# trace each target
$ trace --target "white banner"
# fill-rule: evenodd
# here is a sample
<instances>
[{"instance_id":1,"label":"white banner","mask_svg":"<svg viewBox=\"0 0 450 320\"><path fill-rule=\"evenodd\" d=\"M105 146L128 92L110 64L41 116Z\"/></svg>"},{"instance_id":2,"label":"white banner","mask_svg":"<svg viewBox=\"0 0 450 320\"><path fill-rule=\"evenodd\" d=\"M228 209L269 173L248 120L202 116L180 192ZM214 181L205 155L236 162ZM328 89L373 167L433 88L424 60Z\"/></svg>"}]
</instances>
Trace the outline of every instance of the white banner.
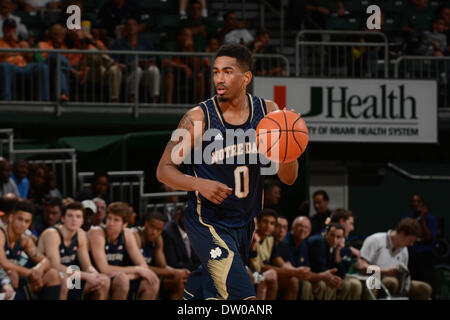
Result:
<instances>
[{"instance_id":1,"label":"white banner","mask_svg":"<svg viewBox=\"0 0 450 320\"><path fill-rule=\"evenodd\" d=\"M347 142L371 142L432 143L437 143L437 81L421 80L346 79L273 78L269 77L254 77L254 94L259 97L275 101L281 108L286 107L302 114L309 130L310 141Z\"/></svg>"}]
</instances>

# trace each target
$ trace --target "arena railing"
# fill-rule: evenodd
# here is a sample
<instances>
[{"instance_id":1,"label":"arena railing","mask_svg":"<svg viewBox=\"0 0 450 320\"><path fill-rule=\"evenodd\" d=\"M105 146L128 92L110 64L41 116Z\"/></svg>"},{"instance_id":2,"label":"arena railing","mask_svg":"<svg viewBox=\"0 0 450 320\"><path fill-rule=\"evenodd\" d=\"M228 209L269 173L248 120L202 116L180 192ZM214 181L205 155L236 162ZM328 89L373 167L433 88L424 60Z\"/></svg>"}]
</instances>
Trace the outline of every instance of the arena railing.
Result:
<instances>
[{"instance_id":1,"label":"arena railing","mask_svg":"<svg viewBox=\"0 0 450 320\"><path fill-rule=\"evenodd\" d=\"M8 147L8 152L6 153L10 154L13 149L14 141L14 132L12 128L7 128L3 129L0 129L0 136L6 136L6 141L4 139L0 140L0 157L5 155L6 154L3 150L3 146L5 142L6 142Z\"/></svg>"},{"instance_id":2,"label":"arena railing","mask_svg":"<svg viewBox=\"0 0 450 320\"><path fill-rule=\"evenodd\" d=\"M295 41L295 49L296 69L295 76L300 77L343 77L347 78L356 77L385 78L389 77L389 43L385 34L380 32L362 31L313 30L301 30L297 35ZM372 48L384 48L383 59L379 59L376 51ZM369 38L378 38L382 40L368 42ZM363 43L361 39L365 39Z\"/></svg>"},{"instance_id":3,"label":"arena railing","mask_svg":"<svg viewBox=\"0 0 450 320\"><path fill-rule=\"evenodd\" d=\"M401 56L394 61L394 78L401 78L424 79L430 79L437 80L438 84L438 105L442 108L450 108L450 57L446 56L442 56L438 57L434 56Z\"/></svg>"},{"instance_id":4,"label":"arena railing","mask_svg":"<svg viewBox=\"0 0 450 320\"><path fill-rule=\"evenodd\" d=\"M62 190L63 196L69 196L67 195L75 196L76 192L76 170L77 163L76 150L67 148L68 149L32 149L16 150L14 149L10 151L10 162L12 163L20 157L26 159L29 164L37 163L47 165L56 176L57 182L57 186L62 186ZM53 155L52 159L48 159L49 155ZM69 188L71 189L69 194Z\"/></svg>"},{"instance_id":5,"label":"arena railing","mask_svg":"<svg viewBox=\"0 0 450 320\"><path fill-rule=\"evenodd\" d=\"M47 62L36 62L32 71L33 81L27 81L24 77L20 77L17 88L3 83L4 97L0 97L0 111L51 112L57 117L66 112L98 112L132 114L134 118L138 118L140 113L153 112L157 109L165 111L190 108L194 104L211 96L215 93L211 68L214 57L214 53L153 51L81 50L65 50L21 49L0 48L0 54L4 52L20 52L34 55L48 53ZM290 74L288 58L278 54L255 54L256 65L269 68L283 68L286 75ZM80 60L81 70L75 70L70 66L68 58ZM0 72L12 72L2 62ZM62 94L68 94L69 100L62 99ZM191 67L189 70L180 63L187 63ZM42 85L43 81L48 85L48 91ZM11 92L10 98L6 95Z\"/></svg>"},{"instance_id":6,"label":"arena railing","mask_svg":"<svg viewBox=\"0 0 450 320\"><path fill-rule=\"evenodd\" d=\"M109 195L110 202L117 201L122 201L133 205L134 209L139 211L141 210L140 203L140 199L144 186L144 171L108 171L109 181L108 195ZM80 190L91 185L94 172L79 172L78 174L79 188Z\"/></svg>"},{"instance_id":7,"label":"arena railing","mask_svg":"<svg viewBox=\"0 0 450 320\"><path fill-rule=\"evenodd\" d=\"M186 202L178 201L172 202L174 201L163 201L169 197L175 197L184 198L188 195L186 191L176 191L174 192L167 192L145 193L141 193L141 207L142 209L141 214L147 211L152 210L160 210L164 212L167 216L169 220L172 219L173 214L178 207L186 206ZM152 201L152 203L148 202Z\"/></svg>"}]
</instances>

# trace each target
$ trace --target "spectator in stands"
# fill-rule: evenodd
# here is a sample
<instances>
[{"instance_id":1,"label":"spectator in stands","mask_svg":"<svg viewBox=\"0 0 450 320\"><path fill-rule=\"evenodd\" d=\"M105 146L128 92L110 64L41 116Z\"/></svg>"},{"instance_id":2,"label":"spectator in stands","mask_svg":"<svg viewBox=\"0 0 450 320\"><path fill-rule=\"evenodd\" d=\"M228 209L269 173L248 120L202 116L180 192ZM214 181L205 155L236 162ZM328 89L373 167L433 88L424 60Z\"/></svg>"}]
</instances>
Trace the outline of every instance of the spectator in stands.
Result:
<instances>
[{"instance_id":1,"label":"spectator in stands","mask_svg":"<svg viewBox=\"0 0 450 320\"><path fill-rule=\"evenodd\" d=\"M59 8L61 4L61 0L17 0L17 4L24 10L29 11L37 11L35 10L40 9L44 8L54 10Z\"/></svg>"},{"instance_id":2,"label":"spectator in stands","mask_svg":"<svg viewBox=\"0 0 450 320\"><path fill-rule=\"evenodd\" d=\"M435 18L432 22L431 32L426 32L427 39L428 43L428 50L427 55L438 56L444 56L447 49L447 43L446 26L444 18Z\"/></svg>"},{"instance_id":3,"label":"spectator in stands","mask_svg":"<svg viewBox=\"0 0 450 320\"><path fill-rule=\"evenodd\" d=\"M163 198L164 208L164 214L171 220L177 208L177 204L181 201L179 196L168 196ZM170 193L178 191L165 184L161 184L160 191Z\"/></svg>"},{"instance_id":4,"label":"spectator in stands","mask_svg":"<svg viewBox=\"0 0 450 320\"><path fill-rule=\"evenodd\" d=\"M257 58L254 67L256 75L269 76L285 76L287 75L284 67L280 66L281 61L275 58L271 58L267 59ZM255 54L275 54L277 53L275 48L269 44L270 40L270 32L266 29L262 27L257 33L253 42L249 45L249 49Z\"/></svg>"},{"instance_id":5,"label":"spectator in stands","mask_svg":"<svg viewBox=\"0 0 450 320\"><path fill-rule=\"evenodd\" d=\"M38 216L41 212L41 206L45 197L49 191L48 177L49 173L48 167L46 165L37 163L29 164L29 175L30 185L28 198L36 205L36 213Z\"/></svg>"},{"instance_id":6,"label":"spectator in stands","mask_svg":"<svg viewBox=\"0 0 450 320\"><path fill-rule=\"evenodd\" d=\"M330 217L330 223L334 223L339 224L344 227L344 247L340 250L340 254L343 262L345 264L345 268L347 272L344 278L344 281L348 282L350 287L350 291L353 296L348 297L351 300L357 300L361 299L362 291L362 287L360 281L354 277L348 275L348 274L355 273L361 268L362 264L360 256L360 251L352 246L345 245L346 240L348 239L350 234L354 229L354 216L351 211L339 208L334 211L333 212Z\"/></svg>"},{"instance_id":7,"label":"spectator in stands","mask_svg":"<svg viewBox=\"0 0 450 320\"><path fill-rule=\"evenodd\" d=\"M310 267L309 253L308 250L307 239L311 233L311 224L309 218L304 216L298 216L293 221L291 230L287 234L282 243L286 246L288 255L287 262L294 267L302 267L300 266ZM331 290L328 290L327 283L331 283L336 276L332 273L336 272L331 269L319 273L311 272L311 277L307 280L301 281L302 291L302 300L326 300L331 298L330 296Z\"/></svg>"},{"instance_id":8,"label":"spectator in stands","mask_svg":"<svg viewBox=\"0 0 450 320\"><path fill-rule=\"evenodd\" d=\"M76 201L90 200L96 198L96 197L101 198L107 203L109 202L108 196L109 178L107 172L103 171L96 171L93 176L91 186L85 188L79 192L75 199Z\"/></svg>"},{"instance_id":9,"label":"spectator in stands","mask_svg":"<svg viewBox=\"0 0 450 320\"><path fill-rule=\"evenodd\" d=\"M10 193L8 193L0 197L0 227L5 226L8 224L9 216L13 211L16 204L20 199L16 194Z\"/></svg>"},{"instance_id":10,"label":"spectator in stands","mask_svg":"<svg viewBox=\"0 0 450 320\"><path fill-rule=\"evenodd\" d=\"M84 212L82 229L87 232L91 229L92 226L96 226L95 224L95 220L96 220L95 216L97 212L97 208L95 204L92 200L83 200L81 203L83 207L83 212Z\"/></svg>"},{"instance_id":11,"label":"spectator in stands","mask_svg":"<svg viewBox=\"0 0 450 320\"><path fill-rule=\"evenodd\" d=\"M54 197L62 199L63 197L62 193L60 191L57 187L57 179L56 175L53 171L49 171L48 178L49 190L48 194L50 197Z\"/></svg>"},{"instance_id":12,"label":"spectator in stands","mask_svg":"<svg viewBox=\"0 0 450 320\"><path fill-rule=\"evenodd\" d=\"M134 102L135 98L135 92L136 82L141 84L144 89L144 92L148 92L153 103L157 103L160 92L160 72L156 64L155 57L149 56L139 56L139 66L135 69L134 55L117 55L113 58L127 68L129 74L126 80L128 96L129 102ZM154 47L149 39L145 39L139 36L138 23L133 17L126 19L122 38L116 40L111 46L111 50L155 51Z\"/></svg>"},{"instance_id":13,"label":"spectator in stands","mask_svg":"<svg viewBox=\"0 0 450 320\"><path fill-rule=\"evenodd\" d=\"M412 246L421 234L421 228L416 219L410 218L405 218L399 224L395 230L389 230L383 233L376 233L370 236L365 239L361 249L361 256L363 264L362 270L365 272L370 265L375 265L379 266L383 284L384 284L392 295L408 295L411 299L418 300L426 300L430 298L432 292L432 288L428 283L411 279L408 269L408 261L409 259L407 247Z\"/></svg>"},{"instance_id":14,"label":"spectator in stands","mask_svg":"<svg viewBox=\"0 0 450 320\"><path fill-rule=\"evenodd\" d=\"M21 40L27 40L28 38L29 33L27 27L23 24L21 22L21 18L15 15L13 15L14 10L13 9L13 4L11 0L0 0L0 38L4 37L3 36L3 31L1 27L6 19L13 19L16 23L17 28L16 29L16 37Z\"/></svg>"},{"instance_id":15,"label":"spectator in stands","mask_svg":"<svg viewBox=\"0 0 450 320\"><path fill-rule=\"evenodd\" d=\"M416 32L416 34L420 34L426 31L431 29L431 23L433 16L433 12L428 0L412 0L412 4L407 6L407 7L403 13L403 17L402 30L409 36L413 36Z\"/></svg>"},{"instance_id":16,"label":"spectator in stands","mask_svg":"<svg viewBox=\"0 0 450 320\"><path fill-rule=\"evenodd\" d=\"M129 228L126 228L128 224L130 211L128 205L122 202L113 202L107 207L106 226L104 227L97 226L90 229L88 233L88 237L94 264L100 272L112 277L111 285L112 289L112 300L119 300L132 299L135 295L141 300L153 300L157 298L160 282L156 274L148 268L147 264L138 247L133 234Z\"/></svg>"},{"instance_id":17,"label":"spectator in stands","mask_svg":"<svg viewBox=\"0 0 450 320\"><path fill-rule=\"evenodd\" d=\"M184 286L190 273L189 269L183 268L173 268L168 265L166 259L164 252L164 243L161 235L167 221L167 217L158 211L148 212L145 218L145 222L143 227L132 228L132 230L139 248L146 261L149 268L157 274L162 280L160 294L160 298L163 298L165 293L168 291L170 300L181 300L184 292Z\"/></svg>"},{"instance_id":18,"label":"spectator in stands","mask_svg":"<svg viewBox=\"0 0 450 320\"><path fill-rule=\"evenodd\" d=\"M4 269L0 266L0 292L4 294L4 300L10 300L14 295L14 290L11 284L11 281Z\"/></svg>"},{"instance_id":19,"label":"spectator in stands","mask_svg":"<svg viewBox=\"0 0 450 320\"><path fill-rule=\"evenodd\" d=\"M254 38L250 31L246 28L246 25L244 21L238 21L237 24L236 28L231 31L225 35L223 43L226 44L235 43L239 43L245 46L249 44L253 41L254 41Z\"/></svg>"},{"instance_id":20,"label":"spectator in stands","mask_svg":"<svg viewBox=\"0 0 450 320\"><path fill-rule=\"evenodd\" d=\"M280 255L283 259L285 261L289 261L289 258L288 249L286 245L283 241L288 231L289 225L287 218L283 216L278 216L277 221L273 235L275 242L278 247L278 250Z\"/></svg>"},{"instance_id":21,"label":"spectator in stands","mask_svg":"<svg viewBox=\"0 0 450 320\"><path fill-rule=\"evenodd\" d=\"M300 202L300 203L297 210L298 211L298 215L303 216L309 216L310 205L310 201L306 199L305 199Z\"/></svg>"},{"instance_id":22,"label":"spectator in stands","mask_svg":"<svg viewBox=\"0 0 450 320\"><path fill-rule=\"evenodd\" d=\"M434 281L434 276L435 254L434 256L435 243L438 232L438 221L435 215L431 213L424 201L423 197L419 194L414 194L411 199L411 206L412 212L403 218L411 218L416 219L419 223L421 231L421 236L408 251L409 255L409 263L408 267L412 278L417 280L424 281L432 285Z\"/></svg>"},{"instance_id":23,"label":"spectator in stands","mask_svg":"<svg viewBox=\"0 0 450 320\"><path fill-rule=\"evenodd\" d=\"M179 11L180 19L183 20L188 18L188 16L186 14L186 10L188 2L188 0L179 0ZM200 0L198 1L201 7L201 16L205 18L208 16L207 8L206 4L206 0Z\"/></svg>"},{"instance_id":24,"label":"spectator in stands","mask_svg":"<svg viewBox=\"0 0 450 320\"><path fill-rule=\"evenodd\" d=\"M69 74L77 74L76 69L71 66L67 54L55 54L50 51L46 52L35 53L35 57L36 61L45 62L47 63L51 77L51 83L55 90L54 97L58 97L62 101L67 101L69 96L69 87L68 78ZM66 42L67 28L60 24L54 24L47 32L47 41L39 41L36 48L49 50L56 49L67 49ZM55 91L58 89L56 83L57 79L56 75L57 73L58 55L60 60L60 93Z\"/></svg>"},{"instance_id":25,"label":"spectator in stands","mask_svg":"<svg viewBox=\"0 0 450 320\"><path fill-rule=\"evenodd\" d=\"M93 86L98 85L102 86L107 83L109 94L109 101L114 103L119 101L122 78L123 67L117 63L107 54L101 54L95 53L95 51L102 50L109 50L102 41L94 39L92 35L87 34L81 29L79 30L70 30L69 35L75 49L92 50L93 54L73 54L73 60L70 60L72 65L78 68L84 76L82 77L81 84Z\"/></svg>"},{"instance_id":26,"label":"spectator in stands","mask_svg":"<svg viewBox=\"0 0 450 320\"><path fill-rule=\"evenodd\" d=\"M32 58L31 54L14 52L8 52L4 53L0 53L0 77L2 80L0 83L0 100L11 100L14 90L15 79L20 84L20 80L31 81L35 84L32 89L37 88L37 95L33 98L43 101L47 101L49 97L49 79L48 68L45 64L41 63L30 62ZM15 20L11 19L4 20L2 28L4 37L0 39L0 48L29 48L29 44L24 41L19 41L16 36L17 30L17 24Z\"/></svg>"},{"instance_id":27,"label":"spectator in stands","mask_svg":"<svg viewBox=\"0 0 450 320\"><path fill-rule=\"evenodd\" d=\"M27 177L28 175L28 164L26 160L20 159L18 159L14 161L13 168L11 173L11 177L15 183L17 187L19 194L20 197L24 199L28 197L29 187L29 181Z\"/></svg>"},{"instance_id":28,"label":"spectator in stands","mask_svg":"<svg viewBox=\"0 0 450 320\"><path fill-rule=\"evenodd\" d=\"M121 33L120 30L127 18L134 18L138 23L138 31L140 32L146 30L149 16L146 14L142 14L140 9L138 3L124 0L110 0L101 7L99 11L96 19L98 22L97 29L99 29L100 39L109 46L109 45L115 38L121 38L116 36Z\"/></svg>"},{"instance_id":29,"label":"spectator in stands","mask_svg":"<svg viewBox=\"0 0 450 320\"><path fill-rule=\"evenodd\" d=\"M162 234L164 245L164 252L167 263L170 267L180 269L185 268L190 271L194 271L200 265L200 261L191 246L184 227L184 221L185 207L179 207L176 211L171 221L166 226Z\"/></svg>"},{"instance_id":30,"label":"spectator in stands","mask_svg":"<svg viewBox=\"0 0 450 320\"><path fill-rule=\"evenodd\" d=\"M313 204L316 212L311 218L312 230L311 234L313 235L318 233L322 231L326 224L326 220L330 217L331 212L328 208L329 197L325 190L319 190L313 193Z\"/></svg>"},{"instance_id":31,"label":"spectator in stands","mask_svg":"<svg viewBox=\"0 0 450 320\"><path fill-rule=\"evenodd\" d=\"M165 75L164 77L165 99L165 103L172 103L175 87L175 83L181 83L185 85L186 93L189 93L189 98L191 94L188 89L193 81L193 87L195 94L195 101L204 101L204 74L202 68L202 59L192 56L188 56L186 57L179 57L165 58L162 63ZM187 27L179 27L177 34L177 42L168 42L166 45L166 51L185 52L194 52L193 34L191 29Z\"/></svg>"},{"instance_id":32,"label":"spectator in stands","mask_svg":"<svg viewBox=\"0 0 450 320\"><path fill-rule=\"evenodd\" d=\"M228 11L223 15L224 24L223 28L220 29L218 33L219 42L223 44L226 34L234 30L238 27L238 22L237 18L236 13L235 11Z\"/></svg>"},{"instance_id":33,"label":"spectator in stands","mask_svg":"<svg viewBox=\"0 0 450 320\"><path fill-rule=\"evenodd\" d=\"M13 193L18 196L19 196L19 192L17 187L14 181L11 177L11 167L10 163L7 159L0 156L0 196L2 196L8 193Z\"/></svg>"},{"instance_id":34,"label":"spectator in stands","mask_svg":"<svg viewBox=\"0 0 450 320\"><path fill-rule=\"evenodd\" d=\"M342 10L343 6L341 1L314 0L307 0L304 8L306 15L305 24L308 28L317 29L327 29L327 20L332 13L336 13L343 14Z\"/></svg>"},{"instance_id":35,"label":"spectator in stands","mask_svg":"<svg viewBox=\"0 0 450 320\"><path fill-rule=\"evenodd\" d=\"M320 273L329 270L336 270L336 276L332 277L327 283L331 299L344 300L357 300L361 299L362 287L360 281L356 281L345 277L348 271L348 264L346 264L341 255L341 250L345 245L345 230L342 225L335 223L329 223L326 228L325 234L317 234L308 238L308 247L311 269L314 273Z\"/></svg>"},{"instance_id":36,"label":"spectator in stands","mask_svg":"<svg viewBox=\"0 0 450 320\"><path fill-rule=\"evenodd\" d=\"M45 200L42 210L42 217L36 217L36 222L34 223L35 227L32 233L38 238L44 230L50 227L53 227L61 222L62 212L62 203L60 198L49 198Z\"/></svg>"},{"instance_id":37,"label":"spectator in stands","mask_svg":"<svg viewBox=\"0 0 450 320\"><path fill-rule=\"evenodd\" d=\"M93 300L105 300L109 297L110 281L109 277L98 272L91 263L87 238L81 227L83 223L83 205L79 202L73 202L69 206L64 208L62 220L64 224L45 230L42 234L39 240L38 247L40 253L45 255L49 260L53 268L66 276L62 282L60 300L81 300L83 295L90 293ZM67 288L67 281L74 271L80 271L81 288ZM73 266L79 267L77 269L67 270Z\"/></svg>"},{"instance_id":38,"label":"spectator in stands","mask_svg":"<svg viewBox=\"0 0 450 320\"><path fill-rule=\"evenodd\" d=\"M181 27L187 27L191 28L193 36L194 46L194 51L199 52L204 52L206 48L207 44L207 40L208 34L214 33L216 30L213 29L208 22L202 15L202 5L200 1L196 0L194 1L190 1L189 6L188 14L188 18L181 21L180 24Z\"/></svg>"},{"instance_id":39,"label":"spectator in stands","mask_svg":"<svg viewBox=\"0 0 450 320\"><path fill-rule=\"evenodd\" d=\"M444 5L441 9L438 16L444 20L445 22L445 29L447 46L446 51L445 50L446 55L450 55L450 5Z\"/></svg>"},{"instance_id":40,"label":"spectator in stands","mask_svg":"<svg viewBox=\"0 0 450 320\"><path fill-rule=\"evenodd\" d=\"M278 206L281 196L281 185L279 181L275 179L266 179L264 182L264 208L271 208L277 211L278 214L280 214Z\"/></svg>"},{"instance_id":41,"label":"spectator in stands","mask_svg":"<svg viewBox=\"0 0 450 320\"><path fill-rule=\"evenodd\" d=\"M104 220L106 216L106 202L101 198L95 197L92 201L95 203L97 211L96 209L96 212L94 222L93 224L98 226L104 224Z\"/></svg>"},{"instance_id":42,"label":"spectator in stands","mask_svg":"<svg viewBox=\"0 0 450 320\"><path fill-rule=\"evenodd\" d=\"M250 268L254 271L264 274L267 270L274 270L277 274L277 285L278 289L282 295L283 299L289 300L293 300L297 299L299 292L299 280L307 280L311 275L309 267L302 266L297 268L286 262L282 258L279 254L275 241L272 235L277 219L277 213L272 209L266 208L257 217L256 228L252 240L250 248ZM268 294L268 299L272 296Z\"/></svg>"},{"instance_id":43,"label":"spectator in stands","mask_svg":"<svg viewBox=\"0 0 450 320\"><path fill-rule=\"evenodd\" d=\"M32 221L34 209L32 205L26 201L20 201L16 205L14 210L10 218L10 222L6 229L1 229L0 236L0 266L14 274L20 276L19 281L15 282L16 296L16 300L31 300L31 294L38 294L40 299L45 300L58 300L60 293L60 288L61 280L57 271L51 268L51 263L46 257L39 253L33 240L25 234ZM22 258L22 252L23 250L35 265L30 268L20 265Z\"/></svg>"}]
</instances>

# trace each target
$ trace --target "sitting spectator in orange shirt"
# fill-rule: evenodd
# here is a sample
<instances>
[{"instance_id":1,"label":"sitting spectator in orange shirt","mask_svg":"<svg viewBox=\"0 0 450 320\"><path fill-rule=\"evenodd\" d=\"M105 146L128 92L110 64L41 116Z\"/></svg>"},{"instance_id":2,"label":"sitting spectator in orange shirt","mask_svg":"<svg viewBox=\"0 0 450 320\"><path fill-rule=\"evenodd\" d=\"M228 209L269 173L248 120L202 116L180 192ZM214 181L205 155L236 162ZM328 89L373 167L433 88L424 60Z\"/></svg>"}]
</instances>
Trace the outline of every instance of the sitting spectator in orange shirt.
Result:
<instances>
[{"instance_id":1,"label":"sitting spectator in orange shirt","mask_svg":"<svg viewBox=\"0 0 450 320\"><path fill-rule=\"evenodd\" d=\"M68 82L68 72L76 73L76 71L70 64L67 54L60 55L48 52L42 52L35 54L36 61L45 61L49 68L49 72L52 79L51 80L52 85L55 89L55 96L63 101L67 101L69 93ZM41 41L36 45L40 49L67 49L66 42L66 38L67 32L65 26L58 24L54 24L47 32L48 41ZM58 70L57 72L58 56L60 60L60 92L57 92L57 85L56 85Z\"/></svg>"},{"instance_id":2,"label":"sitting spectator in orange shirt","mask_svg":"<svg viewBox=\"0 0 450 320\"><path fill-rule=\"evenodd\" d=\"M28 82L32 83L34 88L38 86L37 99L45 101L49 99L49 80L48 67L43 63L28 62L31 60L31 54L16 52L8 52L6 53L0 53L0 79L3 79L0 83L0 100L12 100L12 96L15 89L13 80L16 78L18 80L23 79ZM0 39L0 48L29 48L29 45L23 41L19 42L16 35L17 33L17 25L15 20L11 19L6 19L3 24L2 28L4 37Z\"/></svg>"}]
</instances>

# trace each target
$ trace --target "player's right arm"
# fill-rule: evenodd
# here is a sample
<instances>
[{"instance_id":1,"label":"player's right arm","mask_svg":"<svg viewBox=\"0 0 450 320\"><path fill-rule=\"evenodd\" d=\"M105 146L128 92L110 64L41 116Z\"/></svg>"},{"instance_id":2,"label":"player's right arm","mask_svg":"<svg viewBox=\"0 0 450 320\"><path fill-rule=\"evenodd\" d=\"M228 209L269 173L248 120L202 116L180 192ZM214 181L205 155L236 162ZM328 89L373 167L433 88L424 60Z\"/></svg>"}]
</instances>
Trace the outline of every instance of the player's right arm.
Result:
<instances>
[{"instance_id":1,"label":"player's right arm","mask_svg":"<svg viewBox=\"0 0 450 320\"><path fill-rule=\"evenodd\" d=\"M16 272L21 276L25 277L29 277L31 274L32 270L18 265L7 258L6 254L4 249L6 240L4 232L0 232L0 266L7 271L11 270Z\"/></svg>"},{"instance_id":2,"label":"player's right arm","mask_svg":"<svg viewBox=\"0 0 450 320\"><path fill-rule=\"evenodd\" d=\"M199 107L194 107L185 114L181 120L175 133L179 133L179 135L173 135L171 141L169 141L161 158L157 170L157 177L159 181L177 190L192 191L198 191L208 200L216 204L221 204L233 190L226 185L217 181L194 177L183 173L178 168L188 156L197 144L201 146L202 139L205 125L203 110Z\"/></svg>"},{"instance_id":3,"label":"player's right arm","mask_svg":"<svg viewBox=\"0 0 450 320\"><path fill-rule=\"evenodd\" d=\"M107 259L105 251L105 238L103 230L99 227L94 227L89 230L88 234L88 238L93 258L98 269L98 271L111 277L116 275L118 273L123 273L136 277L138 274L136 267L132 266L125 267L115 266L109 265Z\"/></svg>"}]
</instances>

